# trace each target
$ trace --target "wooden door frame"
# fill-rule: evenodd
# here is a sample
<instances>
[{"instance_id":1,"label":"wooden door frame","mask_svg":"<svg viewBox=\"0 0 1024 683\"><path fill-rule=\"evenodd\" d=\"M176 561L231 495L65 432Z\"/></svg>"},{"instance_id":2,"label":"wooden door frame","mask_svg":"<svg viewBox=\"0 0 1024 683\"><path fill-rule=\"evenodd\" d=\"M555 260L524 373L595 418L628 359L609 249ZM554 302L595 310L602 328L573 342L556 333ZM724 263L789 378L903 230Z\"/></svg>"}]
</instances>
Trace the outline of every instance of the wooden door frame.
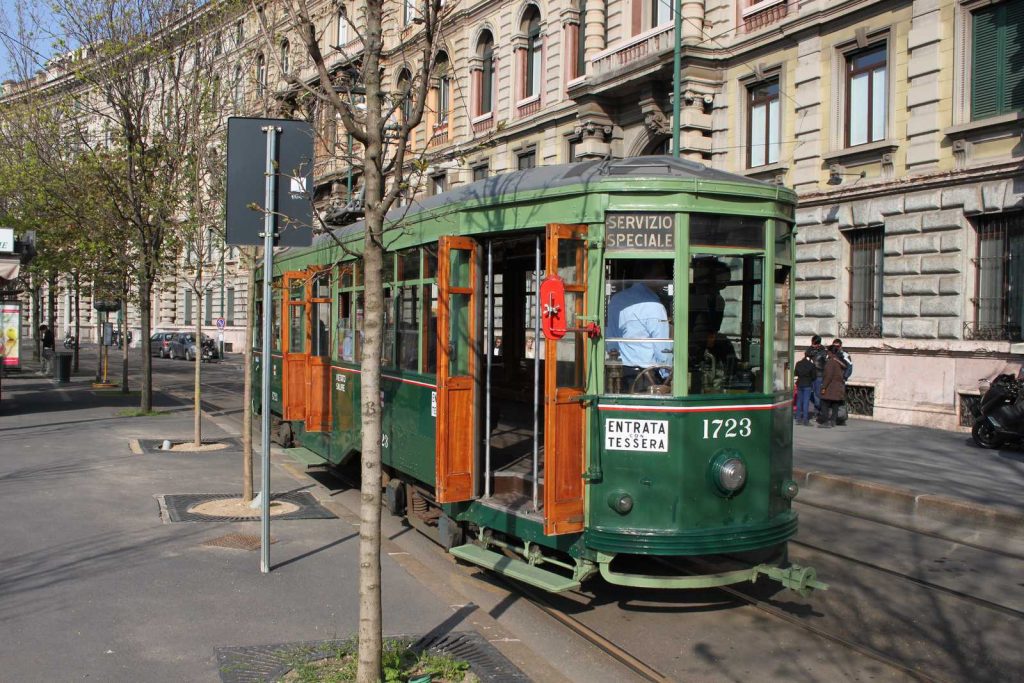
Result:
<instances>
[{"instance_id":1,"label":"wooden door frame","mask_svg":"<svg viewBox=\"0 0 1024 683\"><path fill-rule=\"evenodd\" d=\"M474 347L480 344L478 307L480 294L478 278L480 247L475 239L459 236L442 236L438 242L438 251L437 382L437 403L435 455L435 494L438 502L443 503L467 501L476 497L477 445L477 379L478 364ZM450 348L450 297L453 293L470 296L469 317L470 340L468 376L449 376ZM452 250L470 251L470 287L452 287L450 255ZM449 422L464 414L468 406L468 428L459 429ZM455 391L460 393L458 401L452 399Z\"/></svg>"},{"instance_id":2,"label":"wooden door frame","mask_svg":"<svg viewBox=\"0 0 1024 683\"><path fill-rule=\"evenodd\" d=\"M587 272L589 263L587 249L587 224L547 224L545 238L545 271L547 278L558 274L558 243L562 240L581 241L576 283L564 283L565 292L576 294L576 311L572 319L577 330L568 332L582 347L583 387L557 387L557 348L559 340L545 338L544 397L544 533L554 535L581 532L584 527L584 504L585 492L583 476L585 466L586 432L586 407L579 399L586 391L586 373L588 354L585 338L578 329L587 313ZM564 482L568 482L573 493L570 499L558 499ZM572 452L562 453L559 449L567 442ZM566 322L571 320L566 310Z\"/></svg>"}]
</instances>

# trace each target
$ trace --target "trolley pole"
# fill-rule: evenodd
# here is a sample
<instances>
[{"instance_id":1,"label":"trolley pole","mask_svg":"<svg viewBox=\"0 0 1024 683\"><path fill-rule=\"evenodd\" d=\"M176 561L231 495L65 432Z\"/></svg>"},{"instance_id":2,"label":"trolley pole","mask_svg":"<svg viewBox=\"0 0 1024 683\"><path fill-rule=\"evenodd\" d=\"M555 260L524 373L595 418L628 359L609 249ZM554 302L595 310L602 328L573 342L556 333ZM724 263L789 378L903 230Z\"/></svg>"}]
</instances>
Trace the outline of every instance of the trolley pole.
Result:
<instances>
[{"instance_id":1,"label":"trolley pole","mask_svg":"<svg viewBox=\"0 0 1024 683\"><path fill-rule=\"evenodd\" d=\"M681 59L682 23L682 0L673 0L674 27L673 74L673 120L672 155L676 158L680 158L681 101L680 103L681 92L680 81Z\"/></svg>"},{"instance_id":2,"label":"trolley pole","mask_svg":"<svg viewBox=\"0 0 1024 683\"><path fill-rule=\"evenodd\" d=\"M276 200L274 186L275 167L277 154L277 137L282 128L274 126L263 126L261 130L266 134L265 182L265 206L263 238L264 253L263 274L263 319L261 359L261 452L261 573L268 573L270 568L269 561L270 527L269 511L270 499L270 425L271 337L273 251L276 234L275 225Z\"/></svg>"}]
</instances>

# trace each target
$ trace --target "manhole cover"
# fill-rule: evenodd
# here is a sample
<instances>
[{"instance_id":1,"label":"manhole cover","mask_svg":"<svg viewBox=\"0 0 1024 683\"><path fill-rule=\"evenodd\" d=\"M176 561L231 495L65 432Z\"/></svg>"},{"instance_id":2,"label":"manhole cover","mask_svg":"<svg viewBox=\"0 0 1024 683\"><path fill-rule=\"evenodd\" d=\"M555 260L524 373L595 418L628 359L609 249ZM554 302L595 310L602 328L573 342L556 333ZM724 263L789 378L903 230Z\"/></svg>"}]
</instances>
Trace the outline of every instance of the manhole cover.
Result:
<instances>
[{"instance_id":1,"label":"manhole cover","mask_svg":"<svg viewBox=\"0 0 1024 683\"><path fill-rule=\"evenodd\" d=\"M217 504L211 506L207 505L216 501L241 500L241 495L237 493L214 493L210 494L169 494L156 496L161 506L161 511L170 522L234 522L253 521L260 517L260 510L227 509ZM277 494L271 494L271 507L273 520L324 519L337 519L336 515L321 505L310 492L288 492ZM196 510L212 508L212 513L204 513Z\"/></svg>"},{"instance_id":2,"label":"manhole cover","mask_svg":"<svg viewBox=\"0 0 1024 683\"><path fill-rule=\"evenodd\" d=\"M305 661L313 661L329 655L332 647L347 642L340 640L298 642L264 646L215 648L220 678L223 683L249 683L278 681L289 671L295 667L297 654L301 654ZM483 683L527 683L531 680L499 651L476 632L457 632L435 637L397 636L392 638L398 640L415 641L413 648L420 651L427 650L438 653L444 653L468 663L472 671Z\"/></svg>"},{"instance_id":3,"label":"manhole cover","mask_svg":"<svg viewBox=\"0 0 1024 683\"><path fill-rule=\"evenodd\" d=\"M261 546L261 536L254 534L246 534L232 533L205 541L200 545L211 547L217 547L250 551L259 549ZM272 544L276 542L275 538L271 537L269 542Z\"/></svg>"}]
</instances>

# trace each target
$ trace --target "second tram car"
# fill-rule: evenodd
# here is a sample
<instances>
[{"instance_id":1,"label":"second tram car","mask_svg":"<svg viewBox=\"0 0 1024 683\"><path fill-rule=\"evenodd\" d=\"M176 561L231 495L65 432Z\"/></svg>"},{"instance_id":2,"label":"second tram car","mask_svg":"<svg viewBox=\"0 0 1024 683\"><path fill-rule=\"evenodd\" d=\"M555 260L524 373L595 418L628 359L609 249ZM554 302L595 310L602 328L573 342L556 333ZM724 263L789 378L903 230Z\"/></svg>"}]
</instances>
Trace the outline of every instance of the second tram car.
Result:
<instances>
[{"instance_id":1,"label":"second tram car","mask_svg":"<svg viewBox=\"0 0 1024 683\"><path fill-rule=\"evenodd\" d=\"M386 239L382 447L388 509L435 529L439 541L453 555L549 591L571 590L595 574L617 585L660 588L702 588L770 577L800 592L822 587L812 569L788 564L785 545L797 530L792 469L793 191L669 157L645 157L537 168L486 178L401 209ZM254 319L257 343L272 345L271 406L277 438L307 462L343 465L360 456L360 336L364 314L360 250L363 234L359 223L317 237L312 248L283 250L275 259L272 339L260 340L261 320Z\"/></svg>"}]
</instances>

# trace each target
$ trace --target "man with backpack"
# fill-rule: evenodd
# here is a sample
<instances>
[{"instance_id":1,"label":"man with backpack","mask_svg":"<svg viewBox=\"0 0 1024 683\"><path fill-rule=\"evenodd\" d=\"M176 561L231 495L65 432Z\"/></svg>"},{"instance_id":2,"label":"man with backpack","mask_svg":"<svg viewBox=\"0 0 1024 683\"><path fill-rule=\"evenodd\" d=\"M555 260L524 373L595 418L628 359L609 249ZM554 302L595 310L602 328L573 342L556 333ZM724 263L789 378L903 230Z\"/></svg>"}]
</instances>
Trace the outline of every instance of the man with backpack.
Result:
<instances>
[{"instance_id":1,"label":"man with backpack","mask_svg":"<svg viewBox=\"0 0 1024 683\"><path fill-rule=\"evenodd\" d=\"M822 341L820 335L813 335L810 346L806 354L815 366L815 377L812 383L812 390L811 399L814 404L816 413L820 416L821 410L821 389L824 370L828 356L826 348L822 345Z\"/></svg>"}]
</instances>

